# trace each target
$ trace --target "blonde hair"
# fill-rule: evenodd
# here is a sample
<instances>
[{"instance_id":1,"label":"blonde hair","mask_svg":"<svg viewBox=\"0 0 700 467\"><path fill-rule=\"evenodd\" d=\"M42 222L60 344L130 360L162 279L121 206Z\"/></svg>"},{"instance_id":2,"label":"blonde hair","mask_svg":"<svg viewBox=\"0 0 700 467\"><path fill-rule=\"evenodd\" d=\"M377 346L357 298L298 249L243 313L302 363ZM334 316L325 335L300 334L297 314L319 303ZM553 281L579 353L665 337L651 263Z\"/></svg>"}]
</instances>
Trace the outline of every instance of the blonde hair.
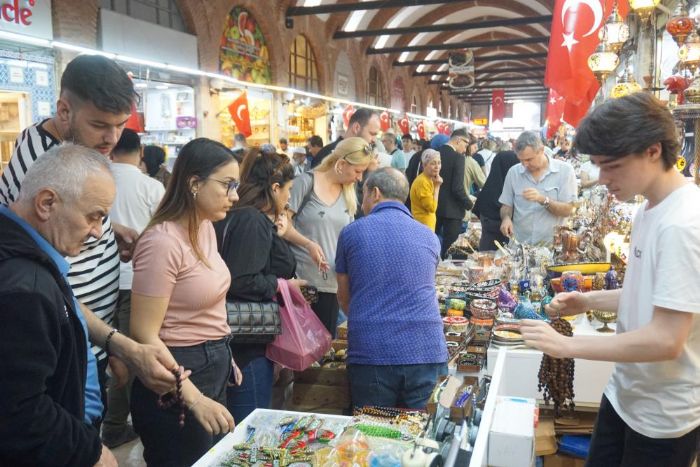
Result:
<instances>
[{"instance_id":1,"label":"blonde hair","mask_svg":"<svg viewBox=\"0 0 700 467\"><path fill-rule=\"evenodd\" d=\"M319 172L327 172L334 169L339 161L343 160L351 165L362 165L370 163L374 155L374 150L365 139L358 137L352 137L341 140L331 154L327 156L315 170ZM358 201L355 189L355 182L343 184L343 195L350 215L354 216L357 210Z\"/></svg>"}]
</instances>

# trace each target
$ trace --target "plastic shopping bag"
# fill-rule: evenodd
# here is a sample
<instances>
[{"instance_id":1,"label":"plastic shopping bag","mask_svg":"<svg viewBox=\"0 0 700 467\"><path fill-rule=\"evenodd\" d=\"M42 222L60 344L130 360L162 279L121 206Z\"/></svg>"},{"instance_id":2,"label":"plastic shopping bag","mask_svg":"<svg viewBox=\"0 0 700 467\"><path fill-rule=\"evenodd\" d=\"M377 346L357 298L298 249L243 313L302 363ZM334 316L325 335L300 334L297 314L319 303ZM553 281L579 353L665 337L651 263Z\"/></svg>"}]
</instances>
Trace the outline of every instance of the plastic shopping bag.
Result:
<instances>
[{"instance_id":1,"label":"plastic shopping bag","mask_svg":"<svg viewBox=\"0 0 700 467\"><path fill-rule=\"evenodd\" d=\"M278 279L279 290L283 300L280 304L280 314L282 326L282 332L267 346L266 357L272 361L295 371L302 371L310 367L312 363L319 360L331 347L331 336L304 298L300 291L293 287L289 287L286 280Z\"/></svg>"}]
</instances>

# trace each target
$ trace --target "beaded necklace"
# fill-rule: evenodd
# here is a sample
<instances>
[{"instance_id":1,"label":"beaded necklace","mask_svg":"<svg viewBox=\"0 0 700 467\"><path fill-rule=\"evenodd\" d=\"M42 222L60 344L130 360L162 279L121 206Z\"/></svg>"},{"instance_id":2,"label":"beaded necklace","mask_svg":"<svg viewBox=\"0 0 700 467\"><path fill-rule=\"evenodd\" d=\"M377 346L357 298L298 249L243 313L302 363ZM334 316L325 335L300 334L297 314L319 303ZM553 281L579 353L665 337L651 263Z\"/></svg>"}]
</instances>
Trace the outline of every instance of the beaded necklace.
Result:
<instances>
[{"instance_id":1,"label":"beaded necklace","mask_svg":"<svg viewBox=\"0 0 700 467\"><path fill-rule=\"evenodd\" d=\"M183 428L185 423L185 410L186 406L184 398L182 395L182 381L179 369L171 370L176 379L176 389L174 392L170 392L163 395L159 396L157 403L159 408L164 410L169 409L175 405L179 405L180 411L178 424L180 428Z\"/></svg>"}]
</instances>

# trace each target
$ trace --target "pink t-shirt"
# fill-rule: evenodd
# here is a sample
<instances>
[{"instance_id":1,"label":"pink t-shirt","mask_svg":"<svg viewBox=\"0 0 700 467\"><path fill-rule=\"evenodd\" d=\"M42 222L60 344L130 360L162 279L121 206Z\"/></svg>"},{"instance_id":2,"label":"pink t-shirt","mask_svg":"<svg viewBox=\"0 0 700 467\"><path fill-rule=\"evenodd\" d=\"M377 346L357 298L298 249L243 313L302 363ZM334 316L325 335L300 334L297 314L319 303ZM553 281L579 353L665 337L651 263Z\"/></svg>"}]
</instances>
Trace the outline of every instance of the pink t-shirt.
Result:
<instances>
[{"instance_id":1,"label":"pink t-shirt","mask_svg":"<svg viewBox=\"0 0 700 467\"><path fill-rule=\"evenodd\" d=\"M230 333L225 306L225 299L230 283L230 272L218 252L214 229L211 222L206 221L201 224L199 232L199 242L202 253L209 263L209 267L197 259L189 241L187 229L174 222L164 222L145 231L138 241L133 258L134 279L131 292L150 297L169 298L169 302L159 334L160 339L168 346L177 347L196 345L209 340L219 340Z\"/></svg>"}]
</instances>

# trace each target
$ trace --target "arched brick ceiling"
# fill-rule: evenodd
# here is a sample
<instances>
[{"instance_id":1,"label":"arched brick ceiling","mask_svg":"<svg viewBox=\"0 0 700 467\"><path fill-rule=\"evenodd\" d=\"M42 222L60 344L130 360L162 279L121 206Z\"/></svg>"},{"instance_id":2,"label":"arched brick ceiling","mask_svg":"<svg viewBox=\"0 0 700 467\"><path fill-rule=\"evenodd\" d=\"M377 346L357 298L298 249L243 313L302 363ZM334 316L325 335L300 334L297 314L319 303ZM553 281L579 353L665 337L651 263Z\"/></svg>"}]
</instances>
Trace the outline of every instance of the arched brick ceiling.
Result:
<instances>
[{"instance_id":1,"label":"arched brick ceiling","mask_svg":"<svg viewBox=\"0 0 700 467\"><path fill-rule=\"evenodd\" d=\"M318 15L326 24L329 32L373 30L463 23L467 25L484 21L505 20L552 15L554 0L466 0L399 7L350 11ZM415 32L392 35L376 35L364 37L334 40L354 40L359 42L362 50L445 44L519 38L549 37L550 22L496 26L487 28L429 32ZM548 44L544 42L513 45L475 48L474 52L477 76L488 77L520 78L516 80L500 81L488 81L489 84L505 83L510 85L542 83L542 78L532 78L544 74L542 68L545 62L543 58L521 58L505 61L480 61L480 58L546 52ZM447 61L449 50L394 51L388 54L390 63L409 61L442 60ZM364 0L290 0L289 5L298 7L339 4L360 6ZM431 75L426 73L446 70L446 64L406 65L408 73L421 72L429 79L445 80L445 75ZM501 69L520 67L521 70L500 72ZM533 67L533 72L524 73L522 67Z\"/></svg>"}]
</instances>

